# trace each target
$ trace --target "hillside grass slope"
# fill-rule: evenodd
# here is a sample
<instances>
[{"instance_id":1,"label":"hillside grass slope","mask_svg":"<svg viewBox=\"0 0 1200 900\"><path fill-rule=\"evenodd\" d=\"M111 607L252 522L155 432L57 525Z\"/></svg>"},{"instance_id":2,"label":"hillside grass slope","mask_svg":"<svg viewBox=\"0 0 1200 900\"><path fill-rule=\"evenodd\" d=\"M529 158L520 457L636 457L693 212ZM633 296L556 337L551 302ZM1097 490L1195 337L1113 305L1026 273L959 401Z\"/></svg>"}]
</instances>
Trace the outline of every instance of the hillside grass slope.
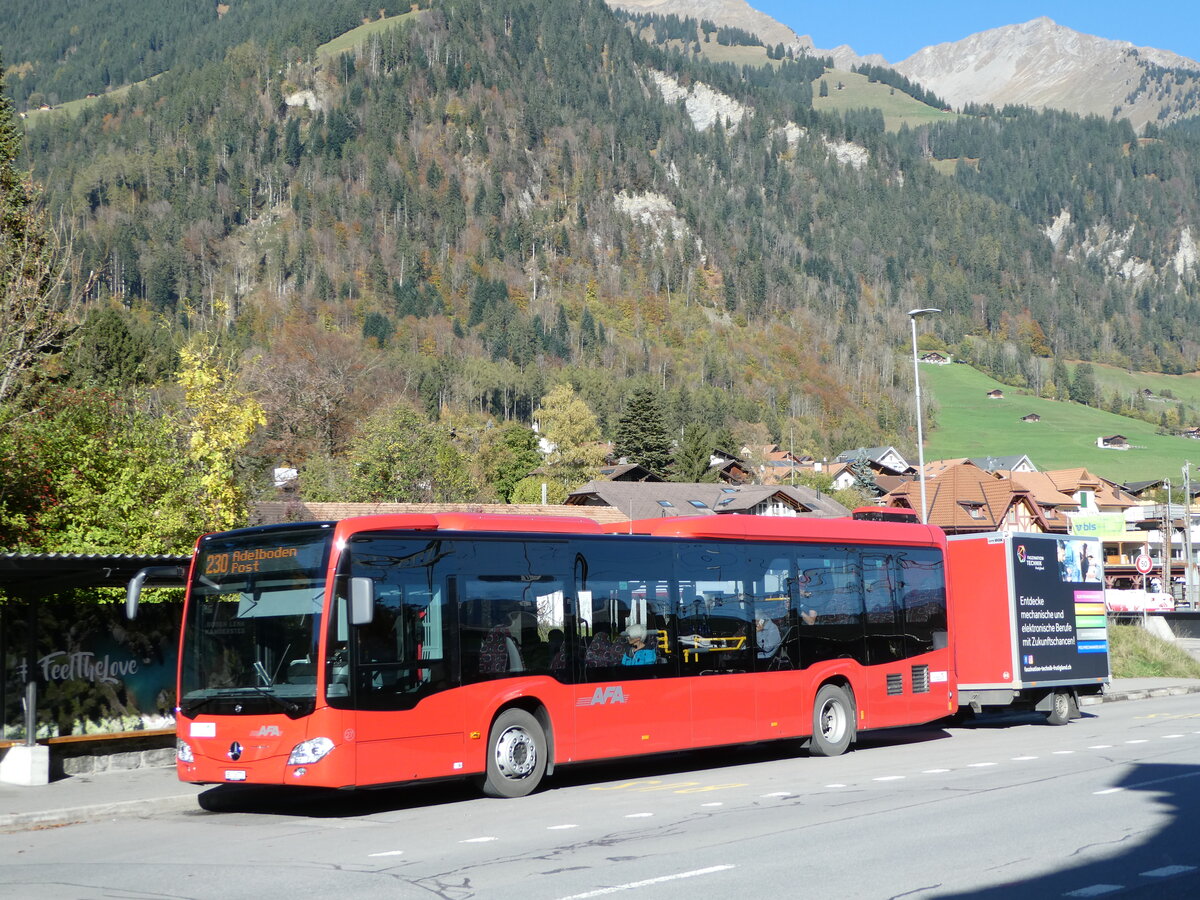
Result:
<instances>
[{"instance_id":1,"label":"hillside grass slope","mask_svg":"<svg viewBox=\"0 0 1200 900\"><path fill-rule=\"evenodd\" d=\"M1186 438L1159 434L1153 424L1074 403L1040 398L999 382L965 364L941 366L921 365L920 375L923 390L935 401L935 427L926 430L926 460L1025 454L1042 470L1086 466L1092 473L1121 482L1152 479L1177 474L1182 464L1189 459L1200 461L1200 444ZM1125 434L1133 448L1126 451L1106 450L1096 447L1097 436ZM1004 390L1004 400L990 400L985 394L994 389ZM1020 419L1031 412L1041 416L1041 422L1027 424Z\"/></svg>"}]
</instances>

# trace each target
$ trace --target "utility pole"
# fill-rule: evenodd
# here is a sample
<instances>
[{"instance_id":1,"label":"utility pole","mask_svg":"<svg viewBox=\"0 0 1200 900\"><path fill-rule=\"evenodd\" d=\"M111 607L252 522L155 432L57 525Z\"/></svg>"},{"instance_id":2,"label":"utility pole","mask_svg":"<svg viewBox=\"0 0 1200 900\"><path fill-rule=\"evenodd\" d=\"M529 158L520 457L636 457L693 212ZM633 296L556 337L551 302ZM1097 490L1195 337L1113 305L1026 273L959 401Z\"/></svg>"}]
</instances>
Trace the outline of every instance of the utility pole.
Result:
<instances>
[{"instance_id":1,"label":"utility pole","mask_svg":"<svg viewBox=\"0 0 1200 900\"><path fill-rule=\"evenodd\" d=\"M1186 607L1191 609L1196 595L1195 581L1195 569L1192 542L1192 517L1191 510L1192 498L1190 478L1190 460L1183 466L1184 484L1184 575L1185 579L1184 592L1184 602Z\"/></svg>"},{"instance_id":2,"label":"utility pole","mask_svg":"<svg viewBox=\"0 0 1200 900\"><path fill-rule=\"evenodd\" d=\"M1163 577L1165 590L1174 597L1171 569L1171 561L1173 550L1173 521L1171 507L1171 484L1169 479L1165 479L1165 484L1167 491L1167 504L1162 523L1163 547Z\"/></svg>"}]
</instances>

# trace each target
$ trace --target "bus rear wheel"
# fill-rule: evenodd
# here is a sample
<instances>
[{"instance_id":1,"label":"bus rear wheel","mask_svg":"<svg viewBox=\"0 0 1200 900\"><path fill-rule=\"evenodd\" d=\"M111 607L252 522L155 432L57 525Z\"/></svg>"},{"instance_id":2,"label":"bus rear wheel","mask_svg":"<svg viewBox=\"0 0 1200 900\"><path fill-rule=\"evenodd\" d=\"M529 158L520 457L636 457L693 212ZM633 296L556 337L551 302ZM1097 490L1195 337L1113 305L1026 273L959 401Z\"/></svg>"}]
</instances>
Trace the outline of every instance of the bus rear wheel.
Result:
<instances>
[{"instance_id":1,"label":"bus rear wheel","mask_svg":"<svg viewBox=\"0 0 1200 900\"><path fill-rule=\"evenodd\" d=\"M1065 725L1070 721L1072 712L1072 698L1070 693L1066 691L1056 691L1052 694L1050 708L1046 715L1046 722L1050 725Z\"/></svg>"},{"instance_id":2,"label":"bus rear wheel","mask_svg":"<svg viewBox=\"0 0 1200 900\"><path fill-rule=\"evenodd\" d=\"M534 716L524 710L515 708L506 710L497 717L489 733L487 767L486 774L479 783L484 795L497 798L513 798L525 796L537 788L546 770L547 758L547 745L543 729Z\"/></svg>"},{"instance_id":3,"label":"bus rear wheel","mask_svg":"<svg viewBox=\"0 0 1200 900\"><path fill-rule=\"evenodd\" d=\"M856 720L854 705L846 689L838 685L826 684L817 692L813 707L813 733L809 749L811 755L825 757L837 756L845 752L853 739Z\"/></svg>"}]
</instances>

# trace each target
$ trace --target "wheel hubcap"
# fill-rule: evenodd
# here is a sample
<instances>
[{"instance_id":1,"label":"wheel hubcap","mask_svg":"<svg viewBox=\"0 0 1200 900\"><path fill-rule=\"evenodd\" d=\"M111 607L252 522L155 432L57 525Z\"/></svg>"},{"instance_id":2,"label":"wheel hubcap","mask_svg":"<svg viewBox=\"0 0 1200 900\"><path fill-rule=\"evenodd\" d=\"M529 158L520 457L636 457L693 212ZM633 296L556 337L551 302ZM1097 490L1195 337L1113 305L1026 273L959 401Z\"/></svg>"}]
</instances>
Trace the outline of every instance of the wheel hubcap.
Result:
<instances>
[{"instance_id":1,"label":"wheel hubcap","mask_svg":"<svg viewBox=\"0 0 1200 900\"><path fill-rule=\"evenodd\" d=\"M840 738L844 729L844 717L840 706L833 702L827 702L823 707L821 713L821 728L823 736L828 740L836 743Z\"/></svg>"},{"instance_id":2,"label":"wheel hubcap","mask_svg":"<svg viewBox=\"0 0 1200 900\"><path fill-rule=\"evenodd\" d=\"M501 774L508 778L524 778L532 773L537 763L537 755L536 746L532 738L524 729L517 727L510 727L501 734L497 741L495 754L497 767Z\"/></svg>"}]
</instances>

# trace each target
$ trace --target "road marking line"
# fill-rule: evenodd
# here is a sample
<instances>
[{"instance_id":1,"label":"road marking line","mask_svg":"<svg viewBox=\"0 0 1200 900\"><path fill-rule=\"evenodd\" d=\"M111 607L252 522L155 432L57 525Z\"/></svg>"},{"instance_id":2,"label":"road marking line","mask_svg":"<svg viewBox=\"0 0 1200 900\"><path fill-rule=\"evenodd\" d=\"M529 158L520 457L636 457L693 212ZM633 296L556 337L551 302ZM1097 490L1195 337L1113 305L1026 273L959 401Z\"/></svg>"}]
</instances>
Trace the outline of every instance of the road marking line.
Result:
<instances>
[{"instance_id":1,"label":"road marking line","mask_svg":"<svg viewBox=\"0 0 1200 900\"><path fill-rule=\"evenodd\" d=\"M1101 883L1067 893L1063 896L1072 897L1092 897L1099 896L1123 889L1124 885L1107 884Z\"/></svg>"},{"instance_id":2,"label":"road marking line","mask_svg":"<svg viewBox=\"0 0 1200 900\"><path fill-rule=\"evenodd\" d=\"M480 837L462 840L460 843L481 843L495 841L499 838L492 836L483 836L485 837Z\"/></svg>"},{"instance_id":3,"label":"road marking line","mask_svg":"<svg viewBox=\"0 0 1200 900\"><path fill-rule=\"evenodd\" d=\"M1020 756L1011 758L1011 761L1029 761L1038 759L1038 756L1027 755L1025 756Z\"/></svg>"},{"instance_id":4,"label":"road marking line","mask_svg":"<svg viewBox=\"0 0 1200 900\"><path fill-rule=\"evenodd\" d=\"M368 857L371 858L399 856L405 852L401 850L394 850L392 851L388 851L369 854Z\"/></svg>"},{"instance_id":5,"label":"road marking line","mask_svg":"<svg viewBox=\"0 0 1200 900\"><path fill-rule=\"evenodd\" d=\"M1163 736L1163 739L1175 739L1184 737L1184 734L1169 734Z\"/></svg>"},{"instance_id":6,"label":"road marking line","mask_svg":"<svg viewBox=\"0 0 1200 900\"><path fill-rule=\"evenodd\" d=\"M895 775L891 776L882 776L871 779L876 782L886 782L893 781L902 780L907 776L899 775Z\"/></svg>"},{"instance_id":7,"label":"road marking line","mask_svg":"<svg viewBox=\"0 0 1200 900\"><path fill-rule=\"evenodd\" d=\"M1195 870L1196 866L1174 865L1160 868L1140 873L1141 877L1172 877L1176 875Z\"/></svg>"},{"instance_id":8,"label":"road marking line","mask_svg":"<svg viewBox=\"0 0 1200 900\"><path fill-rule=\"evenodd\" d=\"M824 786L830 788L843 788L847 786L846 784L842 783L831 783Z\"/></svg>"},{"instance_id":9,"label":"road marking line","mask_svg":"<svg viewBox=\"0 0 1200 900\"><path fill-rule=\"evenodd\" d=\"M1111 788L1097 791L1093 792L1094 795L1101 795L1112 794L1122 792L1126 789L1123 787L1115 787Z\"/></svg>"},{"instance_id":10,"label":"road marking line","mask_svg":"<svg viewBox=\"0 0 1200 900\"><path fill-rule=\"evenodd\" d=\"M702 807L708 808L709 807L718 807L723 806L723 802L710 802L702 804Z\"/></svg>"},{"instance_id":11,"label":"road marking line","mask_svg":"<svg viewBox=\"0 0 1200 900\"><path fill-rule=\"evenodd\" d=\"M998 764L994 762L981 762L969 764L969 767L978 768L988 767L992 767Z\"/></svg>"},{"instance_id":12,"label":"road marking line","mask_svg":"<svg viewBox=\"0 0 1200 900\"><path fill-rule=\"evenodd\" d=\"M1136 744L1145 743L1149 742L1148 739L1132 739L1125 742L1127 744Z\"/></svg>"},{"instance_id":13,"label":"road marking line","mask_svg":"<svg viewBox=\"0 0 1200 900\"><path fill-rule=\"evenodd\" d=\"M923 770L922 774L939 774L946 773L951 771L951 769L945 768L936 768L932 769Z\"/></svg>"},{"instance_id":14,"label":"road marking line","mask_svg":"<svg viewBox=\"0 0 1200 900\"><path fill-rule=\"evenodd\" d=\"M775 792L761 795L759 795L763 798L780 798L794 796L789 792Z\"/></svg>"},{"instance_id":15,"label":"road marking line","mask_svg":"<svg viewBox=\"0 0 1200 900\"><path fill-rule=\"evenodd\" d=\"M654 814L650 812L641 812L639 813L627 814L624 818L641 818L652 817Z\"/></svg>"},{"instance_id":16,"label":"road marking line","mask_svg":"<svg viewBox=\"0 0 1200 900\"><path fill-rule=\"evenodd\" d=\"M560 900L586 900L592 898L668 882L717 873L735 868L735 865L720 865L707 868L653 878L636 882L632 882L560 898Z\"/></svg>"},{"instance_id":17,"label":"road marking line","mask_svg":"<svg viewBox=\"0 0 1200 900\"><path fill-rule=\"evenodd\" d=\"M1076 752L1073 750L1056 750L1058 751L1053 751L1053 755L1070 755Z\"/></svg>"},{"instance_id":18,"label":"road marking line","mask_svg":"<svg viewBox=\"0 0 1200 900\"><path fill-rule=\"evenodd\" d=\"M1087 748L1093 750L1106 749L1110 749L1114 745L1104 744L1099 745L1092 745Z\"/></svg>"},{"instance_id":19,"label":"road marking line","mask_svg":"<svg viewBox=\"0 0 1200 900\"><path fill-rule=\"evenodd\" d=\"M579 827L577 824L560 824L562 825L548 826L546 830L564 830L573 829Z\"/></svg>"}]
</instances>

